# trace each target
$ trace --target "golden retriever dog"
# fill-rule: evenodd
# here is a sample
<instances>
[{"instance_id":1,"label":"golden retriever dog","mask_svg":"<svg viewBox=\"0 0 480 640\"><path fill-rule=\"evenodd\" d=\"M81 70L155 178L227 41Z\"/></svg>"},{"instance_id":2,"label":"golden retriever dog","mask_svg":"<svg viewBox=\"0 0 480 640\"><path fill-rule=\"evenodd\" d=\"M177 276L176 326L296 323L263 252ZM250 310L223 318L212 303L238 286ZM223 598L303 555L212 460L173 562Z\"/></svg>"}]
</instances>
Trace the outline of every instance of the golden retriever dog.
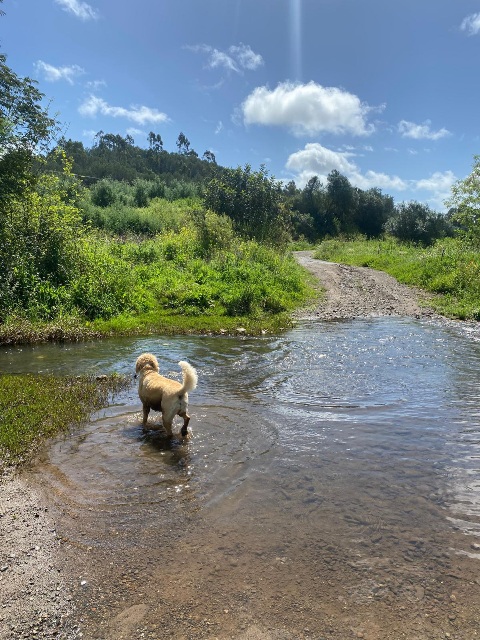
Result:
<instances>
[{"instance_id":1,"label":"golden retriever dog","mask_svg":"<svg viewBox=\"0 0 480 640\"><path fill-rule=\"evenodd\" d=\"M159 374L159 367L157 358L152 354L144 353L137 358L135 370L139 380L138 394L143 405L143 429L145 430L150 409L161 412L163 425L168 437L172 437L172 424L176 415L181 416L184 421L181 431L182 436L186 437L188 424L190 420L188 413L188 392L194 390L197 384L197 371L188 363L182 360L178 363L182 370L183 380L182 384Z\"/></svg>"}]
</instances>

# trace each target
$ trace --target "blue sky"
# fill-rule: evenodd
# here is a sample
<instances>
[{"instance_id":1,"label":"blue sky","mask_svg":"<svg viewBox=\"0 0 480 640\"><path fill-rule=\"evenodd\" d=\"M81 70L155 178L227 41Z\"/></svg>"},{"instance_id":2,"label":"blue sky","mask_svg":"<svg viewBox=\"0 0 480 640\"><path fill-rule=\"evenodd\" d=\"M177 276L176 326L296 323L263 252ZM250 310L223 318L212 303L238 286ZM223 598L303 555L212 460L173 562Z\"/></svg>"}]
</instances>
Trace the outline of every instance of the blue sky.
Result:
<instances>
[{"instance_id":1,"label":"blue sky","mask_svg":"<svg viewBox=\"0 0 480 640\"><path fill-rule=\"evenodd\" d=\"M8 55L7 63L19 75L35 78L61 123L64 135L91 147L96 132L130 134L138 146L146 146L149 131L161 134L166 151L174 151L181 130L201 157L205 150L213 151L219 164L234 167L248 163L256 170L263 164L277 179L303 186L313 174L324 180L332 168L347 176L352 184L363 189L378 187L398 201L419 200L441 212L453 182L470 174L474 155L480 153L480 85L478 72L480 57L480 0L134 0L4 0L2 7L7 14L0 19L0 51Z\"/></svg>"}]
</instances>

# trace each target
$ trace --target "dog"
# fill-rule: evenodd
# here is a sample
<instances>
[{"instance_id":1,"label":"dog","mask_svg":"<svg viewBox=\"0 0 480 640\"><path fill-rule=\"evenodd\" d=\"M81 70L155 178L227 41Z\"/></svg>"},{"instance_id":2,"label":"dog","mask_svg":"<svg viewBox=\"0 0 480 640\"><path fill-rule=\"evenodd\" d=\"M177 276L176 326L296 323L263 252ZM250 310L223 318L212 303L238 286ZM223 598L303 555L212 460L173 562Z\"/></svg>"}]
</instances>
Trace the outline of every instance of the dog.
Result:
<instances>
[{"instance_id":1,"label":"dog","mask_svg":"<svg viewBox=\"0 0 480 640\"><path fill-rule=\"evenodd\" d=\"M172 437L172 423L177 414L184 420L181 430L181 434L184 438L188 433L187 429L190 418L188 414L188 393L196 388L198 379L196 371L189 363L182 361L178 363L182 370L183 380L182 384L159 374L159 367L157 358L152 353L144 353L137 358L135 369L136 373L135 377L139 376L138 394L143 405L143 429L146 430L147 421L150 409L161 412L163 425L168 437Z\"/></svg>"}]
</instances>

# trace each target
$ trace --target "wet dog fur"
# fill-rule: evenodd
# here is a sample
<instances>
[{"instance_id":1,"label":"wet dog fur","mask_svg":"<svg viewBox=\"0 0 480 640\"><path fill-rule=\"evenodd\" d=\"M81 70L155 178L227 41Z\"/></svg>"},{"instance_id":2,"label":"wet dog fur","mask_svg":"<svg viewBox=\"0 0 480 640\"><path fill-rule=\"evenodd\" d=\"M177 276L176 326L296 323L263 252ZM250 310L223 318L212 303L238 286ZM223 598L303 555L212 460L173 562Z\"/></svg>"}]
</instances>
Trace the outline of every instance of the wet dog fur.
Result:
<instances>
[{"instance_id":1,"label":"wet dog fur","mask_svg":"<svg viewBox=\"0 0 480 640\"><path fill-rule=\"evenodd\" d=\"M163 425L168 437L172 437L172 426L175 416L179 415L184 420L181 432L182 436L186 437L188 424L190 420L188 413L188 393L196 388L197 382L197 374L195 370L189 363L182 361L178 363L182 370L183 382L180 383L160 375L157 357L150 353L144 353L137 358L135 367L136 375L139 379L138 393L143 406L143 429L146 430L148 416L151 409L161 412Z\"/></svg>"}]
</instances>

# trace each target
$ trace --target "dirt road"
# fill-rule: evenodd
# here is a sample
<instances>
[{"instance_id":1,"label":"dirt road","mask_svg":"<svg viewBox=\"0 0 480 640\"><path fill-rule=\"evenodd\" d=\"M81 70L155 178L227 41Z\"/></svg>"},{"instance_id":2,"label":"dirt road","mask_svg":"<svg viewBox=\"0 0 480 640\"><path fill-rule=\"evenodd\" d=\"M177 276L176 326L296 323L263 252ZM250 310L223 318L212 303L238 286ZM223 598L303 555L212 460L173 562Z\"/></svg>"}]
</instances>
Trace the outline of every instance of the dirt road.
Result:
<instances>
[{"instance_id":1,"label":"dirt road","mask_svg":"<svg viewBox=\"0 0 480 640\"><path fill-rule=\"evenodd\" d=\"M326 290L325 299L315 308L300 312L297 316L304 319L313 318L329 320L354 317L400 315L421 317L434 315L428 307L428 294L420 290L403 285L386 273L363 267L353 267L314 259L311 251L295 252L296 260L314 275Z\"/></svg>"}]
</instances>

